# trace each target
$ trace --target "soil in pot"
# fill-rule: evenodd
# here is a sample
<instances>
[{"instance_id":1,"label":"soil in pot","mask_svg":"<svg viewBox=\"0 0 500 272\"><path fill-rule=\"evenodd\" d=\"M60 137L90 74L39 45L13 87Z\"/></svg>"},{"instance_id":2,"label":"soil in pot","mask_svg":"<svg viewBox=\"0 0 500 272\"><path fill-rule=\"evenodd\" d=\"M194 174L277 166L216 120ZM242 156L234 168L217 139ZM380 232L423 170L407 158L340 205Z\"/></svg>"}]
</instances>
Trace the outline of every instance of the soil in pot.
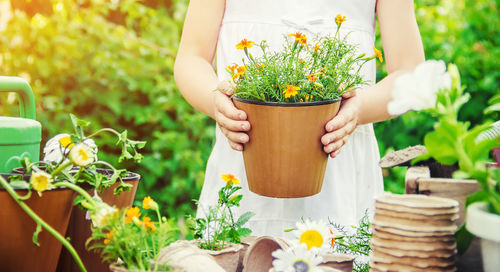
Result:
<instances>
[{"instance_id":1,"label":"soil in pot","mask_svg":"<svg viewBox=\"0 0 500 272\"><path fill-rule=\"evenodd\" d=\"M234 98L235 107L246 112L251 126L249 133L250 140L244 147L243 156L249 189L253 192L265 196L284 198L291 198L311 196L320 192L322 185L328 157L324 152L321 138L325 133L325 124L337 114L340 106L340 100L334 101L309 102L301 103L270 103Z\"/></svg>"},{"instance_id":2,"label":"soil in pot","mask_svg":"<svg viewBox=\"0 0 500 272\"><path fill-rule=\"evenodd\" d=\"M62 244L47 231L43 229L39 234L38 239L39 247L34 244L32 240L33 234L36 229L36 223L19 206L4 189L0 189L0 265L1 271L9 272L28 271L55 271L61 250ZM73 203L76 193L69 189L58 188L53 190L43 192L41 198L35 191L25 202L33 211L62 235L65 234L73 207ZM18 194L25 195L28 190L15 190ZM1 175L6 179L10 175Z\"/></svg>"}]
</instances>

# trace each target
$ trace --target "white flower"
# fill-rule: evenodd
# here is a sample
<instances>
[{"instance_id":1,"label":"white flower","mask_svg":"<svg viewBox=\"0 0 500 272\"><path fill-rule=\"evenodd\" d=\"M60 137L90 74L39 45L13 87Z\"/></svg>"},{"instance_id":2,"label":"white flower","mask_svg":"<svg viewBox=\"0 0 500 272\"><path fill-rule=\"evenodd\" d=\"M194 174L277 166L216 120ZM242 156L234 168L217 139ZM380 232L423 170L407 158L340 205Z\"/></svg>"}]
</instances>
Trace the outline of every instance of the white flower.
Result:
<instances>
[{"instance_id":1,"label":"white flower","mask_svg":"<svg viewBox=\"0 0 500 272\"><path fill-rule=\"evenodd\" d=\"M442 89L449 89L451 86L451 78L448 72L446 72L446 66L443 61L429 60L418 65L413 72L404 74L395 79L392 95L392 100L388 104L388 113L392 115L399 115L411 110L421 110L436 107L437 92Z\"/></svg>"},{"instance_id":2,"label":"white flower","mask_svg":"<svg viewBox=\"0 0 500 272\"><path fill-rule=\"evenodd\" d=\"M117 211L117 209L108 205L108 204L99 199L100 200L96 201L96 205L92 211L91 209L90 216L94 227L101 227L105 222L106 217L111 214Z\"/></svg>"},{"instance_id":3,"label":"white flower","mask_svg":"<svg viewBox=\"0 0 500 272\"><path fill-rule=\"evenodd\" d=\"M72 163L78 166L82 166L83 167L87 166L93 162L95 158L95 154L92 150L87 144L83 143L79 143L70 149L69 157Z\"/></svg>"},{"instance_id":4,"label":"white flower","mask_svg":"<svg viewBox=\"0 0 500 272\"><path fill-rule=\"evenodd\" d=\"M330 248L331 233L325 222L321 220L317 221L312 221L308 219L304 223L300 222L296 222L297 229L293 231L293 233L297 240L293 240L292 243L299 244L305 244L308 250L315 248L323 253L328 252Z\"/></svg>"},{"instance_id":5,"label":"white flower","mask_svg":"<svg viewBox=\"0 0 500 272\"><path fill-rule=\"evenodd\" d=\"M74 144L71 140L70 135L66 133L61 133L63 134L58 134L48 140L43 150L44 156L43 160L47 162L51 162L58 163L69 153ZM83 143L87 144L93 151L95 155L97 152L97 147L95 143L92 139L88 138L83 141ZM67 162L66 158L63 163ZM95 160L97 160L97 156L96 154Z\"/></svg>"},{"instance_id":6,"label":"white flower","mask_svg":"<svg viewBox=\"0 0 500 272\"><path fill-rule=\"evenodd\" d=\"M273 252L272 255L275 258L272 263L274 268L276 272L319 272L323 270L317 266L322 263L323 259L318 255L316 250L308 250L305 244L300 245L295 247L292 247L286 250L279 249Z\"/></svg>"}]
</instances>

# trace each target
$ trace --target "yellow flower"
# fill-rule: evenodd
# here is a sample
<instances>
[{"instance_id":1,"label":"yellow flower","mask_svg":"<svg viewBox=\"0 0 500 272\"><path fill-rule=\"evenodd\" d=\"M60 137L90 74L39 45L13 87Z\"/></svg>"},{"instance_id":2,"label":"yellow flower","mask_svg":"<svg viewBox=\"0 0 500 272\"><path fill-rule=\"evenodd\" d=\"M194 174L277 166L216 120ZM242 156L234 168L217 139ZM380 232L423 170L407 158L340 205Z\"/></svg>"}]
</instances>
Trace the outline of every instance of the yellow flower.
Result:
<instances>
[{"instance_id":1,"label":"yellow flower","mask_svg":"<svg viewBox=\"0 0 500 272\"><path fill-rule=\"evenodd\" d=\"M229 186L233 184L240 184L239 178L238 180L234 175L230 174L222 174L221 177Z\"/></svg>"},{"instance_id":2,"label":"yellow flower","mask_svg":"<svg viewBox=\"0 0 500 272\"><path fill-rule=\"evenodd\" d=\"M301 45L306 45L307 43L307 39L305 35L300 32L296 32L296 33L289 34L288 36L293 37L295 37L295 42L299 43Z\"/></svg>"},{"instance_id":3,"label":"yellow flower","mask_svg":"<svg viewBox=\"0 0 500 272\"><path fill-rule=\"evenodd\" d=\"M142 221L143 224L146 228L150 228L152 231L156 231L156 226L155 228L154 222L152 222L150 218L145 216Z\"/></svg>"},{"instance_id":4,"label":"yellow flower","mask_svg":"<svg viewBox=\"0 0 500 272\"><path fill-rule=\"evenodd\" d=\"M383 59L382 52L378 50L378 49L374 47L373 50L374 48L374 52L376 56L379 60L381 62L383 62Z\"/></svg>"},{"instance_id":5,"label":"yellow flower","mask_svg":"<svg viewBox=\"0 0 500 272\"><path fill-rule=\"evenodd\" d=\"M138 218L141 214L139 208L137 207L131 207L133 208L129 208L126 210L126 214L125 223L129 223L133 221L136 222L135 218L136 219L138 220Z\"/></svg>"},{"instance_id":6,"label":"yellow flower","mask_svg":"<svg viewBox=\"0 0 500 272\"><path fill-rule=\"evenodd\" d=\"M310 82L315 82L317 80L317 76L313 75L315 74L311 74L306 77L308 78Z\"/></svg>"},{"instance_id":7,"label":"yellow flower","mask_svg":"<svg viewBox=\"0 0 500 272\"><path fill-rule=\"evenodd\" d=\"M347 20L346 17L347 16L343 16L340 14L338 14L335 19L335 21L338 27L340 27L343 22Z\"/></svg>"},{"instance_id":8,"label":"yellow flower","mask_svg":"<svg viewBox=\"0 0 500 272\"><path fill-rule=\"evenodd\" d=\"M149 196L148 196L143 199L143 206L141 206L145 209L157 209L158 207L157 203Z\"/></svg>"},{"instance_id":9,"label":"yellow flower","mask_svg":"<svg viewBox=\"0 0 500 272\"><path fill-rule=\"evenodd\" d=\"M112 230L106 234L106 237L108 237L103 240L105 241L103 241L105 245L108 245L110 242L112 238L115 231L116 230Z\"/></svg>"},{"instance_id":10,"label":"yellow flower","mask_svg":"<svg viewBox=\"0 0 500 272\"><path fill-rule=\"evenodd\" d=\"M331 241L328 228L323 221L314 222L316 221L305 220L303 223L299 222L297 224L297 229L294 233L295 237L298 239L300 244L305 244L309 251L313 246L321 250L329 249L329 242Z\"/></svg>"},{"instance_id":11,"label":"yellow flower","mask_svg":"<svg viewBox=\"0 0 500 272\"><path fill-rule=\"evenodd\" d=\"M285 98L293 97L293 96L297 95L298 91L299 89L300 91L300 87L297 87L293 85L287 85L287 89L286 89L282 92L285 94Z\"/></svg>"},{"instance_id":12,"label":"yellow flower","mask_svg":"<svg viewBox=\"0 0 500 272\"><path fill-rule=\"evenodd\" d=\"M247 70L246 66L240 66L236 68L236 72L232 77L233 80L235 80L241 77L245 74L246 68Z\"/></svg>"},{"instance_id":13,"label":"yellow flower","mask_svg":"<svg viewBox=\"0 0 500 272\"><path fill-rule=\"evenodd\" d=\"M236 48L239 49L251 48L255 42L251 41L250 41L245 38L246 39L241 40L241 42L236 45Z\"/></svg>"},{"instance_id":14,"label":"yellow flower","mask_svg":"<svg viewBox=\"0 0 500 272\"><path fill-rule=\"evenodd\" d=\"M236 64L232 65L227 66L227 69L231 71L233 74L234 72L234 70L239 66Z\"/></svg>"},{"instance_id":15,"label":"yellow flower","mask_svg":"<svg viewBox=\"0 0 500 272\"><path fill-rule=\"evenodd\" d=\"M315 44L313 47L313 48L316 53L319 49L320 48L319 44Z\"/></svg>"},{"instance_id":16,"label":"yellow flower","mask_svg":"<svg viewBox=\"0 0 500 272\"><path fill-rule=\"evenodd\" d=\"M36 171L38 172L33 172L33 173L30 179L30 182L33 189L38 192L39 196L41 196L43 191L49 190L53 188L52 184L53 180L50 174L47 173L42 171Z\"/></svg>"},{"instance_id":17,"label":"yellow flower","mask_svg":"<svg viewBox=\"0 0 500 272\"><path fill-rule=\"evenodd\" d=\"M89 165L90 164L94 161L95 155L94 153L89 146L83 143L78 143L70 150L69 157L73 164L84 167Z\"/></svg>"},{"instance_id":18,"label":"yellow flower","mask_svg":"<svg viewBox=\"0 0 500 272\"><path fill-rule=\"evenodd\" d=\"M65 149L71 149L74 145L74 144L71 140L71 138L68 134L67 136L61 137L59 140L60 145Z\"/></svg>"}]
</instances>

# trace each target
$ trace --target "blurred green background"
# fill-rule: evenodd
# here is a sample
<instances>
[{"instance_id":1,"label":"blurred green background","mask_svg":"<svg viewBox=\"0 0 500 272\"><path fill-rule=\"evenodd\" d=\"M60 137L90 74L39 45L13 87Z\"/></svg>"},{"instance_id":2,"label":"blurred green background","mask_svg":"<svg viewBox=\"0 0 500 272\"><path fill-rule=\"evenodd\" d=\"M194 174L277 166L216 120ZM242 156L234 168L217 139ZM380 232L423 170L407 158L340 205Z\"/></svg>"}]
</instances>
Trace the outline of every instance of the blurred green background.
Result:
<instances>
[{"instance_id":1,"label":"blurred green background","mask_svg":"<svg viewBox=\"0 0 500 272\"><path fill-rule=\"evenodd\" d=\"M101 0L52 0L10 1L0 0L0 75L22 76L29 81L35 93L37 105L37 116L43 127L42 147L51 136L71 130L68 113L73 113L81 118L92 122L91 128L110 127L121 130L128 129L130 138L148 141L143 162L139 165L127 161L119 165L142 175L137 200L149 194L157 201L169 216L179 217L196 211L192 200L198 198L203 182L205 165L214 141L214 122L188 105L178 91L172 76L174 60L188 0L105 1ZM440 59L458 64L464 83L473 96L461 113L461 118L476 123L489 119L498 120L498 112L486 117L482 113L488 99L499 92L500 78L500 22L498 10L499 1L433 0L415 0L416 14L428 59ZM397 119L375 124L381 154L422 143L423 135L432 128L433 120L422 114L411 112ZM404 167L384 171L386 191L404 192ZM100 158L118 165L117 156L120 151L113 138L98 138ZM0 94L0 115L18 116L17 100L14 94ZM384 65L378 64L377 78L381 79L387 74ZM378 32L376 47L382 49Z\"/></svg>"}]
</instances>

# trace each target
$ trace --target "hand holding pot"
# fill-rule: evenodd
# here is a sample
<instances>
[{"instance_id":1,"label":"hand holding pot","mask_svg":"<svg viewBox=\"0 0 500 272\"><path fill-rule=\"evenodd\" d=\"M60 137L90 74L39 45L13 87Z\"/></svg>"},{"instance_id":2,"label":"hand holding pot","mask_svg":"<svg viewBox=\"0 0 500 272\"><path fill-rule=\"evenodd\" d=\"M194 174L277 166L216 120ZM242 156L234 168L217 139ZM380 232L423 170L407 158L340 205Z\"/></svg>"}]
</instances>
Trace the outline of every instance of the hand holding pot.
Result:
<instances>
[{"instance_id":1,"label":"hand holding pot","mask_svg":"<svg viewBox=\"0 0 500 272\"><path fill-rule=\"evenodd\" d=\"M243 151L243 145L249 141L249 137L246 132L250 130L250 124L247 120L247 116L245 112L236 108L229 97L234 91L229 82L225 81L219 83L214 95L214 117L222 132L227 138L231 147L235 150L239 151Z\"/></svg>"},{"instance_id":2,"label":"hand holding pot","mask_svg":"<svg viewBox=\"0 0 500 272\"><path fill-rule=\"evenodd\" d=\"M357 126L358 119L358 115L360 108L360 98L356 95L356 91L352 91L343 95L343 100L338 114L326 124L325 128L327 132L325 134L321 139L323 145L323 150L333 158L335 158L339 153L342 146L346 144L349 137L354 131Z\"/></svg>"}]
</instances>

